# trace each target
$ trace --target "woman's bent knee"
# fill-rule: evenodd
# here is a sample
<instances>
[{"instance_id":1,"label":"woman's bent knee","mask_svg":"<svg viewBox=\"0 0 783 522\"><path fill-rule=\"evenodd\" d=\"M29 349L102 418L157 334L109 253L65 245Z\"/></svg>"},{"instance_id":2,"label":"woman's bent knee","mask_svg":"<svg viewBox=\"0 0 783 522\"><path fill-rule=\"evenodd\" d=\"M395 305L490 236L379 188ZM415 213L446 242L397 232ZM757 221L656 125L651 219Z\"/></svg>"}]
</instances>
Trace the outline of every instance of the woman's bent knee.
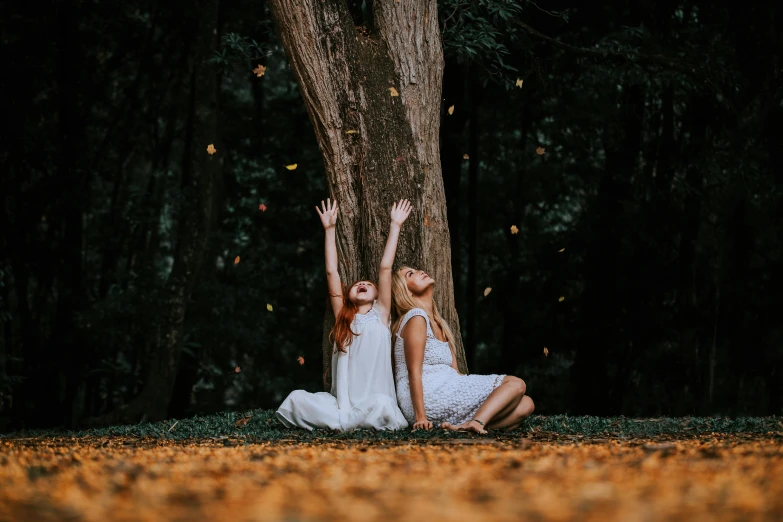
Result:
<instances>
[{"instance_id":1,"label":"woman's bent knee","mask_svg":"<svg viewBox=\"0 0 783 522\"><path fill-rule=\"evenodd\" d=\"M513 376L506 376L503 382L508 385L512 387L517 394L521 396L525 395L526 391L526 383L521 379L517 377Z\"/></svg>"},{"instance_id":2,"label":"woman's bent knee","mask_svg":"<svg viewBox=\"0 0 783 522\"><path fill-rule=\"evenodd\" d=\"M524 417L527 417L532 414L535 410L535 406L533 400L529 396L525 396L520 403L520 408Z\"/></svg>"}]
</instances>

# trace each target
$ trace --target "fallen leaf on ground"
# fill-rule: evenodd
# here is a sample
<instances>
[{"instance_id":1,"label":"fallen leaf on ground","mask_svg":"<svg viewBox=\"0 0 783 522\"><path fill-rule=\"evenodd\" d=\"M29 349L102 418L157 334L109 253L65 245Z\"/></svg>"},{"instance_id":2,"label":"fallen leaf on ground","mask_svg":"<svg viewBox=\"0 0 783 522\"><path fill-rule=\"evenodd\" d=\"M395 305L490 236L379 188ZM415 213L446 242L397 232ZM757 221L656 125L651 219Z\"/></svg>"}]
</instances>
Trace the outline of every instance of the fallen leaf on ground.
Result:
<instances>
[{"instance_id":1,"label":"fallen leaf on ground","mask_svg":"<svg viewBox=\"0 0 783 522\"><path fill-rule=\"evenodd\" d=\"M237 427L240 427L245 426L252 418L252 414L251 416L245 417L238 420L233 424Z\"/></svg>"}]
</instances>

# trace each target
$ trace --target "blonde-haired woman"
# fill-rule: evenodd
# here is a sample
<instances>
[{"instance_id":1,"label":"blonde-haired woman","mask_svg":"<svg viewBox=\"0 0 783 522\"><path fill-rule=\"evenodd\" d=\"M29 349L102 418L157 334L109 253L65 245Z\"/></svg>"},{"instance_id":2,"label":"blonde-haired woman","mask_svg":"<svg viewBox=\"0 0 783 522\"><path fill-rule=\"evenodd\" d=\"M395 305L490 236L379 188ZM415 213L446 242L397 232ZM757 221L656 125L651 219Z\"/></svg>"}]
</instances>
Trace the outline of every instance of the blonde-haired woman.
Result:
<instances>
[{"instance_id":1,"label":"blonde-haired woman","mask_svg":"<svg viewBox=\"0 0 783 522\"><path fill-rule=\"evenodd\" d=\"M454 348L454 337L448 325L439 314L433 298L434 280L422 270L404 267L394 272L393 280L393 303L397 317L392 329L396 336L394 347L394 362L397 399L404 416L413 429L431 429L434 423L442 428L486 433L486 429L515 428L534 411L534 403L527 395L525 382L516 377L503 375L463 375L458 372Z\"/></svg>"}]
</instances>

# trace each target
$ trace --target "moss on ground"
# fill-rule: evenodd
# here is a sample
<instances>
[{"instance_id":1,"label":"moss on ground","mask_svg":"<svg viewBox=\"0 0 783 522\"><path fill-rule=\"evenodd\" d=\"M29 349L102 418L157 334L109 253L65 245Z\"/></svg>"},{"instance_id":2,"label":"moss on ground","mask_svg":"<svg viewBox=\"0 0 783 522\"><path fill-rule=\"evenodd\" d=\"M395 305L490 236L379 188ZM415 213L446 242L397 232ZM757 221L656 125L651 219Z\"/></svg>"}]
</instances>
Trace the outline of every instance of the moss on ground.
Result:
<instances>
[{"instance_id":1,"label":"moss on ground","mask_svg":"<svg viewBox=\"0 0 783 522\"><path fill-rule=\"evenodd\" d=\"M221 438L240 438L251 441L295 440L304 442L321 440L420 441L442 438L446 432L440 429L413 432L409 429L394 432L358 431L343 433L320 430L285 429L276 419L273 410L251 410L244 412L228 412L188 418L84 430L29 430L0 434L0 438L41 437L109 437L113 436L170 439L177 440ZM522 427L512 432L492 432L487 437L507 438L532 433L550 432L562 435L605 436L619 439L667 435L679 435L692 436L708 434L755 433L783 433L783 418L779 416L730 418L724 417L675 417L641 418L552 415L535 415L526 420ZM470 437L463 433L449 433L450 437Z\"/></svg>"}]
</instances>

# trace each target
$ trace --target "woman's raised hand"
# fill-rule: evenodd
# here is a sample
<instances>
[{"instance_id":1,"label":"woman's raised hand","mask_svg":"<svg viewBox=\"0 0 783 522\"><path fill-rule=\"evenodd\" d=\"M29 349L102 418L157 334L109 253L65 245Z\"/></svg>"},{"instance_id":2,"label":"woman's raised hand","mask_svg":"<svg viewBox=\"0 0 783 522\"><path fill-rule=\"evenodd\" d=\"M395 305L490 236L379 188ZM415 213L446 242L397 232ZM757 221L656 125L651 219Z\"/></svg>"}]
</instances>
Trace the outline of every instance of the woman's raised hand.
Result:
<instances>
[{"instance_id":1,"label":"woman's raised hand","mask_svg":"<svg viewBox=\"0 0 783 522\"><path fill-rule=\"evenodd\" d=\"M425 418L422 420L416 420L412 428L413 432L419 429L429 430L433 428L433 423Z\"/></svg>"},{"instance_id":2,"label":"woman's raised hand","mask_svg":"<svg viewBox=\"0 0 783 522\"><path fill-rule=\"evenodd\" d=\"M326 205L322 199L321 204L321 209L317 206L315 207L321 220L324 229L334 228L336 224L338 209L336 201L332 202L328 197Z\"/></svg>"},{"instance_id":3,"label":"woman's raised hand","mask_svg":"<svg viewBox=\"0 0 783 522\"><path fill-rule=\"evenodd\" d=\"M409 216L412 209L412 205L407 199L403 199L393 205L391 212L391 223L396 225L401 226Z\"/></svg>"}]
</instances>

